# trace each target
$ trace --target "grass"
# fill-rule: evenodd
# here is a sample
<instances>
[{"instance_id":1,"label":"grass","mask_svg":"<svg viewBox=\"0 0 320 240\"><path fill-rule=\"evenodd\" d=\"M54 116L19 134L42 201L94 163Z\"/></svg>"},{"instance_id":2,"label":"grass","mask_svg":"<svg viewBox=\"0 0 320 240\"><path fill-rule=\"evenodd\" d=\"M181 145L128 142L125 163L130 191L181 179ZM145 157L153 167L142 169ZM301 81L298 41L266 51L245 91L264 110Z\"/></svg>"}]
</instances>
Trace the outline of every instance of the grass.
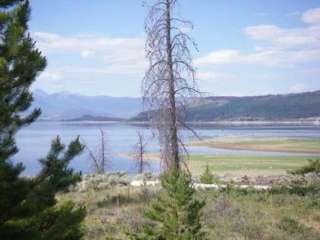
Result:
<instances>
[{"instance_id":1,"label":"grass","mask_svg":"<svg viewBox=\"0 0 320 240\"><path fill-rule=\"evenodd\" d=\"M306 164L311 157L305 156L250 156L234 155L224 156L207 155L201 154L203 155L191 155L190 159L187 163L193 175L198 176L202 173L207 165L214 174L221 175L228 174L238 176L242 176L246 175L251 176L258 176L277 175L286 174L287 170L291 170L296 169Z\"/></svg>"},{"instance_id":2,"label":"grass","mask_svg":"<svg viewBox=\"0 0 320 240\"><path fill-rule=\"evenodd\" d=\"M286 174L288 170L294 170L299 168L307 164L309 160L313 160L318 159L317 157L305 155L306 156L295 156L285 155L281 156L245 155L221 155L199 154L190 154L189 157L190 157L186 162L191 173L195 176L199 176L205 169L207 164L212 172L213 173L219 175L224 175L226 174L236 176L260 176L281 175ZM159 154L153 153L146 154L146 158L152 161L159 161Z\"/></svg>"},{"instance_id":3,"label":"grass","mask_svg":"<svg viewBox=\"0 0 320 240\"><path fill-rule=\"evenodd\" d=\"M281 188L266 192L259 192L251 190L241 190L230 187L222 191L197 191L197 197L206 201L202 221L208 239L223 240L254 240L258 239L265 240L320 240L320 187L312 188L306 188L302 187L296 188ZM72 192L58 196L60 201L71 200L80 205L86 206L88 213L84 222L85 240L93 239L98 240L126 240L125 231L139 231L144 223L143 212L158 191L158 187L135 188L128 186L111 186L107 189L96 191L92 189L86 192ZM199 176L204 170L207 165L214 174L220 175L229 174L237 176L268 175L286 174L288 170L293 170L305 165L310 156L259 156L225 155L217 156L201 154L202 155L192 155L187 163L193 175ZM265 139L253 140L247 139L245 140L232 140L224 141L221 146L231 148L270 151L282 151L314 153L319 152L320 140L291 140ZM216 142L208 141L204 143L197 143L217 147ZM156 160L160 157L156 154L149 154L150 159Z\"/></svg>"},{"instance_id":4,"label":"grass","mask_svg":"<svg viewBox=\"0 0 320 240\"><path fill-rule=\"evenodd\" d=\"M197 197L201 199L205 199L207 204L203 210L203 225L208 239L226 240L237 239L245 240L262 239L296 240L300 239L309 240L318 240L320 235L320 206L319 191L315 194L308 194L304 196L297 194L291 194L283 192L276 193L266 192L258 192L247 190L238 190L231 188L221 192L212 190L208 191L197 191ZM60 196L60 201L68 200L72 200L87 207L88 213L85 222L85 240L126 239L125 231L139 231L140 227L144 223L143 214L144 209L153 197L157 189L145 188L133 188L125 187L115 187L101 191L90 191L82 193L70 193Z\"/></svg>"},{"instance_id":5,"label":"grass","mask_svg":"<svg viewBox=\"0 0 320 240\"><path fill-rule=\"evenodd\" d=\"M198 146L204 146L217 148L241 150L248 150L263 151L278 152L301 153L307 153L320 154L320 139L294 139L278 138L276 139L270 138L219 138L218 139L201 141L191 143L191 145Z\"/></svg>"}]
</instances>

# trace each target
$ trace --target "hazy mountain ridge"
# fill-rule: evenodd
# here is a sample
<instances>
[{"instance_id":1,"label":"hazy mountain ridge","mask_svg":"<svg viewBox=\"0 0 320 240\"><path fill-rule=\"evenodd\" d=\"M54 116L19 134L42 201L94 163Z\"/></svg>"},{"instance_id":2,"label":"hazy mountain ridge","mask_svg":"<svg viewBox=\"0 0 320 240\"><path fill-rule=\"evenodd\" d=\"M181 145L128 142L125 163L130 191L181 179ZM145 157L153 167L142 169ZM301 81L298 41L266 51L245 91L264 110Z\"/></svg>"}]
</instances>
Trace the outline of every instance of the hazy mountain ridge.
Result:
<instances>
[{"instance_id":1,"label":"hazy mountain ridge","mask_svg":"<svg viewBox=\"0 0 320 240\"><path fill-rule=\"evenodd\" d=\"M142 109L141 98L120 97L98 96L87 96L67 93L65 92L53 94L48 94L37 89L34 93L34 98L33 107L39 107L42 111L41 120L68 120L80 118L86 115L107 117L112 118L129 118L138 114Z\"/></svg>"},{"instance_id":2,"label":"hazy mountain ridge","mask_svg":"<svg viewBox=\"0 0 320 240\"><path fill-rule=\"evenodd\" d=\"M235 121L244 120L250 121L267 120L273 120L271 121L294 119L318 117L320 116L320 91L316 91L314 92L308 92L293 94L241 97L231 97L227 96L217 97L206 97L201 104L197 104L196 106L191 106L187 108L186 117L186 121L202 121L206 122L224 120L237 120ZM150 117L152 113L150 112L143 112L131 119L135 121L147 121Z\"/></svg>"},{"instance_id":3,"label":"hazy mountain ridge","mask_svg":"<svg viewBox=\"0 0 320 240\"><path fill-rule=\"evenodd\" d=\"M77 122L86 121L105 122L116 122L123 121L126 119L113 117L98 116L84 115L82 116L77 118L65 120L66 121L73 121Z\"/></svg>"}]
</instances>

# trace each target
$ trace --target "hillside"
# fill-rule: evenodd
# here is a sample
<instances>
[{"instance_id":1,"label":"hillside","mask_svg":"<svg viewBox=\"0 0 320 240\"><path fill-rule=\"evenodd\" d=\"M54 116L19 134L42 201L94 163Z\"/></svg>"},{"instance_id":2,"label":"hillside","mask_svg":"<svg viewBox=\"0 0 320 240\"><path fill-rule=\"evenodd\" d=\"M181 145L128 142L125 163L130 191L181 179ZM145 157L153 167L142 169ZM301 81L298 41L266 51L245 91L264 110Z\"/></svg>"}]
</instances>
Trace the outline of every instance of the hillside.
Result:
<instances>
[{"instance_id":1,"label":"hillside","mask_svg":"<svg viewBox=\"0 0 320 240\"><path fill-rule=\"evenodd\" d=\"M191 106L187 108L186 121L203 121L226 120L282 120L317 117L320 116L320 91L315 92L309 92L294 94L257 96L249 97L208 97L204 99L202 103L195 106ZM148 120L150 116L150 112L144 112L131 119L135 121L144 121Z\"/></svg>"}]
</instances>

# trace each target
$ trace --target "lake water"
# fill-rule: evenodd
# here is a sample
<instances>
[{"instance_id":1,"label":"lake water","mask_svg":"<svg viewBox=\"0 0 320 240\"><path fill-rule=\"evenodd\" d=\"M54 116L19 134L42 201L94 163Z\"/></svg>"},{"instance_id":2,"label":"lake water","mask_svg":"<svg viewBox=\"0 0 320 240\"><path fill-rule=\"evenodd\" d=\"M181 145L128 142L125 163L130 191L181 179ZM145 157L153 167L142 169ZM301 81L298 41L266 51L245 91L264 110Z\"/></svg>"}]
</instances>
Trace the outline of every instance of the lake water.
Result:
<instances>
[{"instance_id":1,"label":"lake water","mask_svg":"<svg viewBox=\"0 0 320 240\"><path fill-rule=\"evenodd\" d=\"M126 171L132 173L136 172L136 165L134 161L125 155L125 153L134 153L134 146L137 142L137 132L140 130L148 141L147 152L157 152L159 149L157 141L153 136L151 129L147 126L143 126L131 125L123 123L63 122L36 122L30 126L21 130L17 136L17 144L20 152L13 158L15 162L23 162L26 167L25 175L33 175L39 171L39 167L38 160L46 155L50 147L51 142L58 134L61 138L63 143L68 143L80 134L81 141L87 144L92 151L96 151L100 142L100 129L104 130L106 137L108 162L107 167L108 171ZM227 137L280 137L303 138L320 138L320 127L286 126L257 126L253 127L243 126L236 127L209 126L205 127L194 127L200 137L204 138ZM188 147L189 153L207 153L219 155L243 154L244 155L289 155L285 153L256 152L252 151L215 149L203 147ZM71 164L75 169L80 170L84 173L90 173L92 170L91 163L88 152L85 151L82 155L76 158ZM152 160L148 170L156 172L160 169L158 162ZM194 136L188 131L183 131L182 135L185 141L193 140Z\"/></svg>"}]
</instances>

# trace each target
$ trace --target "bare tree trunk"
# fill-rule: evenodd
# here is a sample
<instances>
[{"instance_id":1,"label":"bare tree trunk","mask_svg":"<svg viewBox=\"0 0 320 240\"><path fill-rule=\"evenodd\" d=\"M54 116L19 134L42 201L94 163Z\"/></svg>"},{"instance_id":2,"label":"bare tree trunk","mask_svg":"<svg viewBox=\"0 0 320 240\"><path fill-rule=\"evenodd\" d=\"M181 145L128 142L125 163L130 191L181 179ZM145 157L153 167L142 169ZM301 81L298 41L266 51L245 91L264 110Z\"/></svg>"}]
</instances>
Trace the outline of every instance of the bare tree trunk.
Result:
<instances>
[{"instance_id":1,"label":"bare tree trunk","mask_svg":"<svg viewBox=\"0 0 320 240\"><path fill-rule=\"evenodd\" d=\"M104 132L101 128L100 130L101 136L101 160L100 169L101 173L105 173L105 163L106 165L105 158L105 141Z\"/></svg>"},{"instance_id":2,"label":"bare tree trunk","mask_svg":"<svg viewBox=\"0 0 320 240\"><path fill-rule=\"evenodd\" d=\"M170 106L168 110L170 115L169 120L170 129L169 134L170 140L169 144L170 150L169 154L170 168L173 167L177 169L181 168L180 167L179 154L179 148L177 132L176 108L175 89L175 81L173 71L172 49L171 38L171 4L170 0L166 0L166 43L167 61L168 71L169 79L168 77L169 89L169 102Z\"/></svg>"},{"instance_id":3,"label":"bare tree trunk","mask_svg":"<svg viewBox=\"0 0 320 240\"><path fill-rule=\"evenodd\" d=\"M195 80L195 71L192 65L192 59L188 44L191 43L195 48L196 45L188 34L182 30L187 24L192 30L192 24L188 21L183 20L173 16L175 7L178 0L158 0L150 7L150 11L146 21L146 30L147 34L146 49L147 56L149 60L149 67L144 78L142 87L144 99L144 105L148 104L149 109L156 114L152 117L158 131L161 150L161 158L165 170L172 169L181 169L182 165L182 152L186 150L179 136L179 126L186 127L182 117L187 102L194 98L198 93Z\"/></svg>"},{"instance_id":4,"label":"bare tree trunk","mask_svg":"<svg viewBox=\"0 0 320 240\"><path fill-rule=\"evenodd\" d=\"M98 129L100 130L100 143L97 147L96 152L92 151L86 143L84 143L85 148L88 150L89 154L89 156L91 159L95 173L102 174L104 174L106 170L107 159L106 158L106 147L105 134L103 130L102 129Z\"/></svg>"},{"instance_id":5,"label":"bare tree trunk","mask_svg":"<svg viewBox=\"0 0 320 240\"><path fill-rule=\"evenodd\" d=\"M140 174L144 173L145 168L146 167L144 166L149 164L146 162L144 157L145 155L146 150L145 150L147 142L146 144L143 134L139 131L137 133L138 139L138 143L137 141L135 152L136 152L136 156L135 156L137 163L138 173Z\"/></svg>"}]
</instances>

